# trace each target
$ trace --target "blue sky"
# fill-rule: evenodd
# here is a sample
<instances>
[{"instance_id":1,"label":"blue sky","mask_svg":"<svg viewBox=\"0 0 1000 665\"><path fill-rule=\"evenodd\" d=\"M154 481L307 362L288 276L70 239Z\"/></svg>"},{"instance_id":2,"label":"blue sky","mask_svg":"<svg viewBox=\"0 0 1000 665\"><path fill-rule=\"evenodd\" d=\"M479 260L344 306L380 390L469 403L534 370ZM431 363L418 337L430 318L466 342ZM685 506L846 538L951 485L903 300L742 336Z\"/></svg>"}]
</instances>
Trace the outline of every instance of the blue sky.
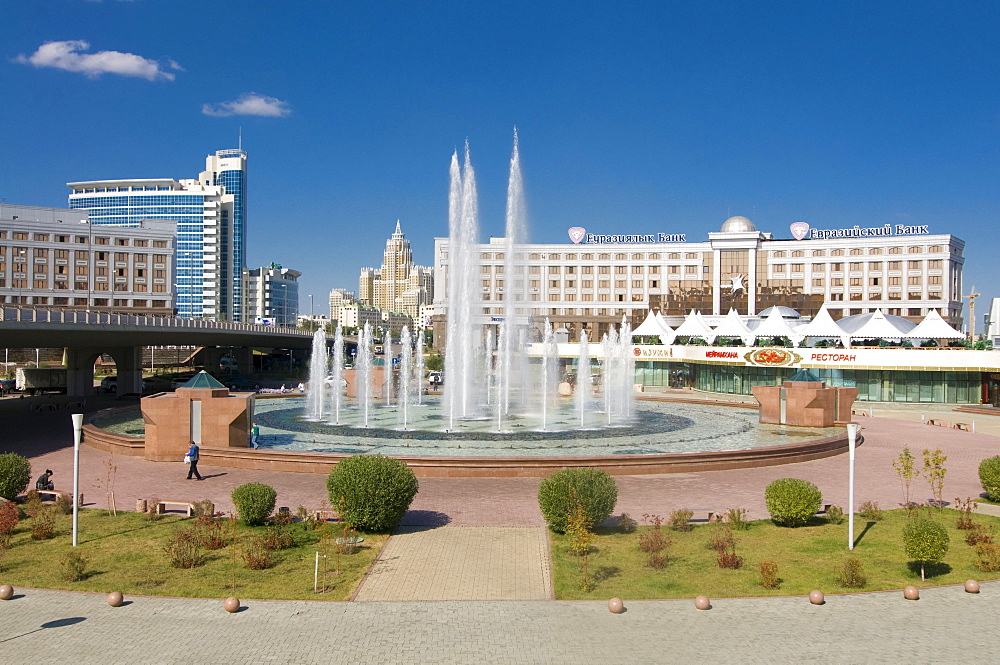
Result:
<instances>
[{"instance_id":1,"label":"blue sky","mask_svg":"<svg viewBox=\"0 0 1000 665\"><path fill-rule=\"evenodd\" d=\"M802 219L819 228L897 224L929 225L931 232L952 233L967 241L965 283L989 297L1000 295L993 271L997 254L1000 49L996 37L998 3L590 2L283 2L279 3L49 0L4 3L0 15L5 31L0 57L0 196L12 203L65 207L69 181L126 177L195 177L212 151L236 146L240 127L250 156L248 261L253 266L275 261L302 271L302 294L315 294L318 314L330 287L357 289L358 268L377 265L398 217L420 263L431 264L433 237L447 234L447 171L451 152L469 139L479 181L483 235L502 235L506 181L513 127L518 126L533 242L566 242L570 225L602 233L683 233L698 242L730 215L746 214L763 230L788 238L788 223Z\"/></svg>"}]
</instances>

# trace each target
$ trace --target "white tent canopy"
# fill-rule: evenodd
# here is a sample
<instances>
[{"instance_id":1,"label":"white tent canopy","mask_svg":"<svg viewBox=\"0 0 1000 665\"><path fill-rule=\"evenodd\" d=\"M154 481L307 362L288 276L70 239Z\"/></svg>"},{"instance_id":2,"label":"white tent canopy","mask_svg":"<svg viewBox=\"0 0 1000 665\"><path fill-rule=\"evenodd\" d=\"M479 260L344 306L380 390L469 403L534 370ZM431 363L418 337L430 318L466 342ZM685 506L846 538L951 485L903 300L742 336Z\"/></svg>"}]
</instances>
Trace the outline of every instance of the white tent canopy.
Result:
<instances>
[{"instance_id":1,"label":"white tent canopy","mask_svg":"<svg viewBox=\"0 0 1000 665\"><path fill-rule=\"evenodd\" d=\"M656 319L668 333L665 338L662 334L660 338L662 343L668 345L674 343L676 336L675 330L668 325L661 312L656 312Z\"/></svg>"},{"instance_id":2,"label":"white tent canopy","mask_svg":"<svg viewBox=\"0 0 1000 665\"><path fill-rule=\"evenodd\" d=\"M693 310L685 318L684 322L674 331L675 337L698 337L706 340L707 342L712 343L716 336L710 326Z\"/></svg>"},{"instance_id":3,"label":"white tent canopy","mask_svg":"<svg viewBox=\"0 0 1000 665\"><path fill-rule=\"evenodd\" d=\"M819 311L813 319L802 328L798 330L798 334L805 338L839 338L845 347L850 346L850 338L832 317L827 309L825 302Z\"/></svg>"},{"instance_id":4,"label":"white tent canopy","mask_svg":"<svg viewBox=\"0 0 1000 665\"><path fill-rule=\"evenodd\" d=\"M631 332L633 336L659 336L664 334L665 332L659 320L651 309L645 320Z\"/></svg>"},{"instance_id":5,"label":"white tent canopy","mask_svg":"<svg viewBox=\"0 0 1000 665\"><path fill-rule=\"evenodd\" d=\"M861 339L901 339L917 325L899 317L888 318L880 308L873 313L849 317L839 322L840 326L852 340Z\"/></svg>"},{"instance_id":6,"label":"white tent canopy","mask_svg":"<svg viewBox=\"0 0 1000 665\"><path fill-rule=\"evenodd\" d=\"M774 307L771 311L767 318L760 322L752 331L756 337L787 337L793 341L797 346L802 338L782 315L778 307Z\"/></svg>"},{"instance_id":7,"label":"white tent canopy","mask_svg":"<svg viewBox=\"0 0 1000 665\"><path fill-rule=\"evenodd\" d=\"M964 338L965 335L948 324L940 315L936 310L931 310L920 323L907 333L902 336L909 339L957 339Z\"/></svg>"},{"instance_id":8,"label":"white tent canopy","mask_svg":"<svg viewBox=\"0 0 1000 665\"><path fill-rule=\"evenodd\" d=\"M726 317L720 325L716 327L714 331L716 338L720 337L729 338L739 338L747 346L751 346L754 342L756 336L737 313L735 309L731 308Z\"/></svg>"}]
</instances>

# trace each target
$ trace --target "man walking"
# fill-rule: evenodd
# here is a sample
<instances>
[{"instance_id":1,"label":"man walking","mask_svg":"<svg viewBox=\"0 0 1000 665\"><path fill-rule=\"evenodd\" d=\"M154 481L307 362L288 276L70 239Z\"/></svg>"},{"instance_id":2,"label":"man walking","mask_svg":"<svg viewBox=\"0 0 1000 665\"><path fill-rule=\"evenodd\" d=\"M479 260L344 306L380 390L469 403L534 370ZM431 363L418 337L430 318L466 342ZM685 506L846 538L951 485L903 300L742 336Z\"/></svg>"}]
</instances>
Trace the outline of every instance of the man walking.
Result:
<instances>
[{"instance_id":1,"label":"man walking","mask_svg":"<svg viewBox=\"0 0 1000 665\"><path fill-rule=\"evenodd\" d=\"M199 481L203 479L202 478L197 468L197 464L199 460L199 447L196 443L192 442L185 459L189 464L189 471L187 477L190 481L194 475Z\"/></svg>"}]
</instances>

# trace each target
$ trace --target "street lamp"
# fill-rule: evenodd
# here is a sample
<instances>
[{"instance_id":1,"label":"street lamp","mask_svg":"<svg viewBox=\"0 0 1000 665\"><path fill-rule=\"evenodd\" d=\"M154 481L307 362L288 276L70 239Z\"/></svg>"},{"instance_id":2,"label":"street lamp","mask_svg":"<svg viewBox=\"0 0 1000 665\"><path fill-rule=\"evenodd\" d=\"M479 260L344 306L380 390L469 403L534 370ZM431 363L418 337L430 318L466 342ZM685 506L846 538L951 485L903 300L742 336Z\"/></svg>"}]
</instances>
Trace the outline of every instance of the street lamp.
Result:
<instances>
[{"instance_id":1,"label":"street lamp","mask_svg":"<svg viewBox=\"0 0 1000 665\"><path fill-rule=\"evenodd\" d=\"M72 418L74 433L74 464L73 497L72 532L72 546L76 548L78 541L78 518L79 496L79 452L82 435L82 431L83 413L72 414Z\"/></svg>"},{"instance_id":2,"label":"street lamp","mask_svg":"<svg viewBox=\"0 0 1000 665\"><path fill-rule=\"evenodd\" d=\"M854 487L855 465L855 455L857 434L859 429L859 423L852 422L847 424L849 448L849 550L854 550Z\"/></svg>"},{"instance_id":3,"label":"street lamp","mask_svg":"<svg viewBox=\"0 0 1000 665\"><path fill-rule=\"evenodd\" d=\"M313 298L313 294L309 294L308 296L310 300L310 319L312 320L314 316L313 303L314 303Z\"/></svg>"}]
</instances>

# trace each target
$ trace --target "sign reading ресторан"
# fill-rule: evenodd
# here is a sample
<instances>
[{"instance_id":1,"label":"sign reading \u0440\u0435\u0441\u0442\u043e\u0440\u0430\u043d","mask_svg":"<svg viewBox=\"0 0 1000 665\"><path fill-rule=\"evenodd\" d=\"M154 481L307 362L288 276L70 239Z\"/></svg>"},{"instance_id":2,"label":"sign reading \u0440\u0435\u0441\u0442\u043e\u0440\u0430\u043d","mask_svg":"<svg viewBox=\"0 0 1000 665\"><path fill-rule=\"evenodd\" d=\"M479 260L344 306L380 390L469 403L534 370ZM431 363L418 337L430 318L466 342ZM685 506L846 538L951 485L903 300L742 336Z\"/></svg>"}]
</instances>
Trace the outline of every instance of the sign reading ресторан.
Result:
<instances>
[{"instance_id":1,"label":"sign reading \u0440\u0435\u0441\u0442\u043e\u0440\u0430\u043d","mask_svg":"<svg viewBox=\"0 0 1000 665\"><path fill-rule=\"evenodd\" d=\"M929 225L920 225L886 224L875 227L861 227L857 225L848 228L838 229L811 229L808 223L799 221L791 224L790 229L794 239L801 240L805 238L814 239L847 238L880 237L906 235L920 235L929 233Z\"/></svg>"},{"instance_id":2,"label":"sign reading \u0440\u0435\u0441\u0442\u043e\u0440\u0430\u043d","mask_svg":"<svg viewBox=\"0 0 1000 665\"><path fill-rule=\"evenodd\" d=\"M665 233L645 234L597 234L587 233L583 227L573 227L568 230L569 237L574 244L623 244L656 243L686 242L686 234L669 234Z\"/></svg>"}]
</instances>

